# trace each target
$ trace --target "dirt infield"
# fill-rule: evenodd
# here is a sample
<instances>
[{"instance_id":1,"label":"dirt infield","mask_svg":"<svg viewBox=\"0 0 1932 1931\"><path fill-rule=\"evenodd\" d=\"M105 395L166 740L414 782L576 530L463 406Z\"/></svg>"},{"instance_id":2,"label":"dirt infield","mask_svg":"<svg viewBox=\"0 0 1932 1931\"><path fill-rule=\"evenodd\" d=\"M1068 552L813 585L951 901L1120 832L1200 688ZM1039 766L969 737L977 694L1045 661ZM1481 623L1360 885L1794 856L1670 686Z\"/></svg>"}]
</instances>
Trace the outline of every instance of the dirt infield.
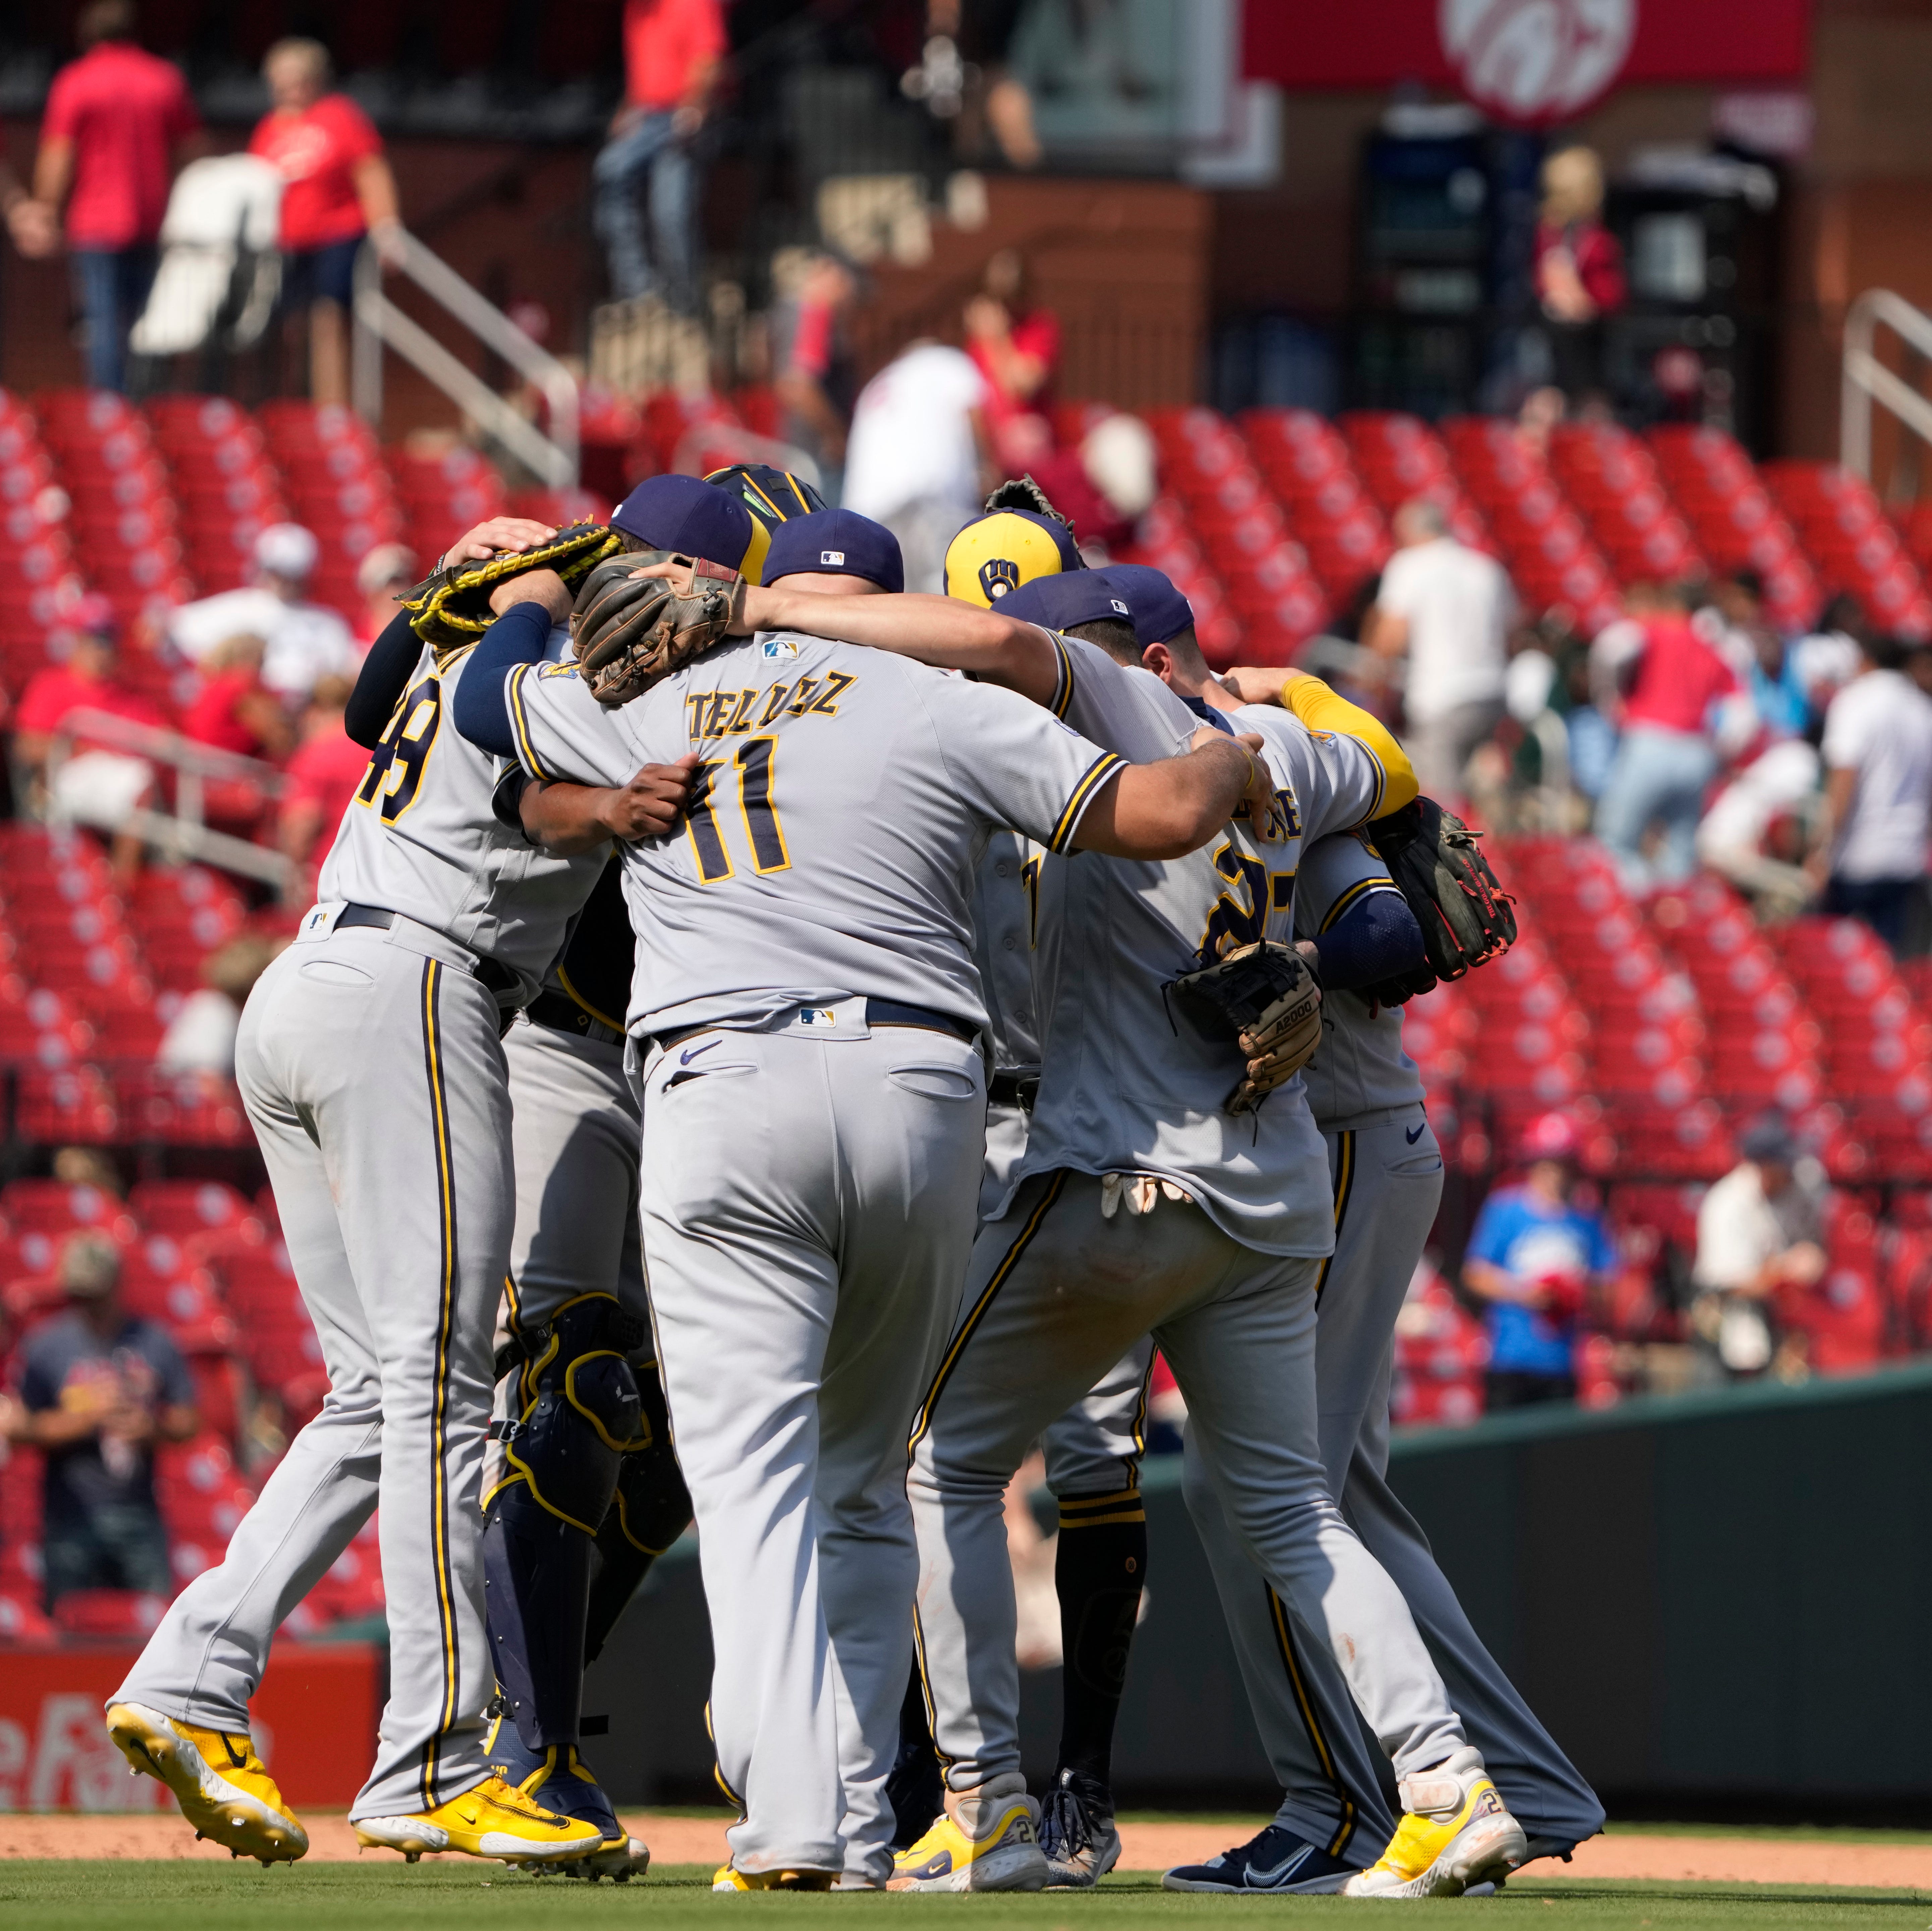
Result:
<instances>
[{"instance_id":1,"label":"dirt infield","mask_svg":"<svg viewBox=\"0 0 1932 1931\"><path fill-rule=\"evenodd\" d=\"M1838 1842L1828 1837L1730 1837L1620 1833L1580 1846L1570 1864L1544 1861L1525 1868L1538 1879L1638 1879L1911 1888L1932 1891L1932 1844ZM0 1815L0 1858L35 1859L162 1859L226 1857L218 1846L194 1843L177 1819L165 1815L39 1816ZM1124 1825L1123 1870L1156 1870L1214 1855L1245 1834L1238 1825L1166 1822ZM723 1823L707 1819L633 1813L629 1823L663 1865L722 1862L726 1851ZM327 1814L308 1816L312 1858L328 1862L354 1859L358 1849L344 1817Z\"/></svg>"}]
</instances>

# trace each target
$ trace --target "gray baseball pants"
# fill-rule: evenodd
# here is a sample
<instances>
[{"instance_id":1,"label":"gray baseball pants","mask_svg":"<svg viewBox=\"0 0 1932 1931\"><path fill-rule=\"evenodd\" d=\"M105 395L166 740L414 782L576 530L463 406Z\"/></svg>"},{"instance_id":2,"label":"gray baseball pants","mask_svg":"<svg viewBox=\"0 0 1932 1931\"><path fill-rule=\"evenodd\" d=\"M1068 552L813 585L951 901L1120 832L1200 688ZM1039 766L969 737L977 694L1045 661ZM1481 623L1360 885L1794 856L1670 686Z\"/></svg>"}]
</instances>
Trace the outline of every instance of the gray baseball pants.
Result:
<instances>
[{"instance_id":1,"label":"gray baseball pants","mask_svg":"<svg viewBox=\"0 0 1932 1931\"><path fill-rule=\"evenodd\" d=\"M371 1774L350 1809L352 1819L418 1814L475 1786L486 1776L484 1710L494 1683L484 1629L478 1486L491 1391L491 1330L509 1250L513 1197L508 1096L496 998L471 976L473 956L430 929L400 917L388 931L361 928L299 940L268 967L248 1002L237 1041L237 1078L268 1171L298 1285L318 1334L332 1386L321 1414L300 1432L232 1539L223 1563L195 1579L174 1603L118 1695L200 1726L242 1732L276 1628L340 1554L379 1501L392 1683Z\"/></svg>"},{"instance_id":2,"label":"gray baseball pants","mask_svg":"<svg viewBox=\"0 0 1932 1931\"><path fill-rule=\"evenodd\" d=\"M1601 1828L1604 1813L1593 1792L1540 1725L1475 1634L1418 1527L1386 1483L1394 1325L1433 1222L1443 1182L1440 1150L1419 1104L1385 1124L1325 1134L1336 1198L1336 1250L1321 1283L1316 1363L1321 1453L1328 1483L1363 1543L1402 1591L1466 1728L1507 1804L1531 1837L1579 1842ZM1335 1855L1372 1861L1395 1828L1346 1681L1319 1640L1248 1560L1190 1426L1184 1492L1215 1576L1264 1745L1285 1793L1276 1821Z\"/></svg>"},{"instance_id":3,"label":"gray baseball pants","mask_svg":"<svg viewBox=\"0 0 1932 1931\"><path fill-rule=\"evenodd\" d=\"M506 1312L526 1334L542 1327L568 1301L589 1290L614 1290L626 1313L648 1318L638 1202L641 1123L637 1098L625 1069L622 1045L586 1039L526 1019L512 1025L503 1042L513 1111L512 1137L518 1181Z\"/></svg>"},{"instance_id":4,"label":"gray baseball pants","mask_svg":"<svg viewBox=\"0 0 1932 1931\"><path fill-rule=\"evenodd\" d=\"M1401 1775L1435 1765L1463 1744L1462 1728L1397 1591L1365 1550L1327 1494L1316 1438L1314 1366L1318 1260L1268 1256L1239 1245L1194 1206L1162 1199L1150 1213L1102 1216L1100 1178L1064 1171L1034 1177L976 1241L959 1321L914 1426L910 1490L919 1537L919 1656L948 1786L962 1790L1020 1767L1015 1605L1001 1512L1004 1489L1028 1447L1143 1336L1152 1333L1189 1400L1193 1437L1251 1559L1330 1644L1350 1689Z\"/></svg>"},{"instance_id":5,"label":"gray baseball pants","mask_svg":"<svg viewBox=\"0 0 1932 1931\"><path fill-rule=\"evenodd\" d=\"M651 1299L675 1443L694 1505L716 1657L710 1711L721 1780L746 1816L728 1834L734 1864L748 1873L800 1867L887 1878L893 1815L884 1795L912 1655L912 1604L919 1564L904 1489L907 1429L956 1307L975 1223L986 1121L981 1061L974 1048L948 1033L910 1026L866 1029L856 1000L838 1009L838 1027L703 1033L650 1054L643 1069L643 1222Z\"/></svg>"}]
</instances>

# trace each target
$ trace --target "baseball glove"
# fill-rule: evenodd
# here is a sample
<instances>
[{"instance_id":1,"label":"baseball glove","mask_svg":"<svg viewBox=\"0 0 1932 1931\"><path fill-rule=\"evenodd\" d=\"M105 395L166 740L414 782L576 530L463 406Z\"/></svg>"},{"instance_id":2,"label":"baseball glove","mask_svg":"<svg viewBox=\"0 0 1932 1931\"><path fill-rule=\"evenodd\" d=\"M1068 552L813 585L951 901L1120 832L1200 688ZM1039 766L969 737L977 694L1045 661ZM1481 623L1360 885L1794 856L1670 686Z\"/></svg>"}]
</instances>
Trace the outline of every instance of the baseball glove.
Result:
<instances>
[{"instance_id":1,"label":"baseball glove","mask_svg":"<svg viewBox=\"0 0 1932 1931\"><path fill-rule=\"evenodd\" d=\"M744 579L736 570L706 560L647 551L600 563L584 579L569 624L580 674L597 702L609 709L621 706L724 637ZM640 566L666 561L683 567L683 580L638 575Z\"/></svg>"},{"instance_id":2,"label":"baseball glove","mask_svg":"<svg viewBox=\"0 0 1932 1931\"><path fill-rule=\"evenodd\" d=\"M560 529L548 542L526 551L442 565L401 599L416 636L432 646L440 665L450 652L476 642L494 620L489 597L496 586L506 580L538 569L554 570L568 586L578 584L600 560L621 550L623 538L604 526L582 524Z\"/></svg>"},{"instance_id":3,"label":"baseball glove","mask_svg":"<svg viewBox=\"0 0 1932 1931\"><path fill-rule=\"evenodd\" d=\"M1294 948L1265 940L1236 949L1213 964L1174 978L1166 988L1196 1026L1210 1036L1233 1039L1249 1066L1226 1104L1231 1113L1256 1111L1270 1093L1291 1078L1312 1057L1321 1042L1321 989L1306 962Z\"/></svg>"},{"instance_id":4,"label":"baseball glove","mask_svg":"<svg viewBox=\"0 0 1932 1931\"><path fill-rule=\"evenodd\" d=\"M1477 842L1478 835L1431 799L1422 798L1367 826L1368 836L1423 929L1426 964L1383 985L1363 988L1363 996L1382 1004L1396 1004L1432 989L1438 980L1454 980L1503 952L1514 942L1517 932L1511 896L1503 891Z\"/></svg>"}]
</instances>

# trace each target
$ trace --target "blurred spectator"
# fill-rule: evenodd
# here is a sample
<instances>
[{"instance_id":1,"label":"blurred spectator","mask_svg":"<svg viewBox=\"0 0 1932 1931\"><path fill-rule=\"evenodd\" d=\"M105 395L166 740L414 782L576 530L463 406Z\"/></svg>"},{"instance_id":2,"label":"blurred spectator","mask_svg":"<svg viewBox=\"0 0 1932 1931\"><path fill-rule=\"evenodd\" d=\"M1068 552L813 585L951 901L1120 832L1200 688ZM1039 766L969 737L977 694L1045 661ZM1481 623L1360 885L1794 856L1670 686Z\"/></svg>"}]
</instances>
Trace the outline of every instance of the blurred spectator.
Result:
<instances>
[{"instance_id":1,"label":"blurred spectator","mask_svg":"<svg viewBox=\"0 0 1932 1931\"><path fill-rule=\"evenodd\" d=\"M1773 1339L1765 1306L1783 1287L1812 1288L1822 1278L1828 1264L1821 1237L1828 1184L1819 1162L1804 1156L1783 1119L1770 1114L1753 1123L1740 1138L1740 1163L1708 1190L1699 1209L1694 1282L1700 1293L1692 1307L1692 1326L1734 1375L1760 1373L1773 1361Z\"/></svg>"},{"instance_id":2,"label":"blurred spectator","mask_svg":"<svg viewBox=\"0 0 1932 1931\"><path fill-rule=\"evenodd\" d=\"M1696 869L1696 832L1706 789L1718 769L1719 705L1740 694L1739 679L1691 625L1686 596L1674 590L1661 593L1660 607L1642 619L1641 643L1623 666L1628 690L1622 703L1621 737L1597 812L1597 833L1617 856L1630 890L1688 879ZM1748 700L1721 722L1722 734L1733 744L1751 727ZM1662 842L1654 858L1646 856L1646 839L1654 825L1662 827Z\"/></svg>"},{"instance_id":3,"label":"blurred spectator","mask_svg":"<svg viewBox=\"0 0 1932 1931\"><path fill-rule=\"evenodd\" d=\"M56 735L76 711L92 710L156 728L166 728L166 720L151 701L126 688L120 675L112 610L103 598L92 596L82 600L65 665L52 664L34 674L24 691L15 719L14 757L28 778L45 783L48 802L59 814L114 832L114 862L117 874L127 879L138 873L142 848L140 838L115 829L148 799L154 781L154 768L143 757L97 742L91 745L83 730L76 733L71 751L49 779L46 767Z\"/></svg>"},{"instance_id":4,"label":"blurred spectator","mask_svg":"<svg viewBox=\"0 0 1932 1931\"><path fill-rule=\"evenodd\" d=\"M52 1177L65 1186L89 1186L118 1201L125 1197L126 1184L112 1159L100 1149L71 1144L56 1150L52 1159Z\"/></svg>"},{"instance_id":5,"label":"blurred spectator","mask_svg":"<svg viewBox=\"0 0 1932 1931\"><path fill-rule=\"evenodd\" d=\"M1397 549L1384 571L1374 607L1364 621L1363 643L1387 660L1407 658L1406 744L1425 793L1446 803L1462 796L1464 769L1475 748L1489 738L1504 715L1507 640L1517 613L1508 575L1494 559L1454 540L1441 505L1420 497L1401 506L1393 520Z\"/></svg>"},{"instance_id":6,"label":"blurred spectator","mask_svg":"<svg viewBox=\"0 0 1932 1931\"><path fill-rule=\"evenodd\" d=\"M804 451L819 467L821 491L835 504L842 501L841 475L848 462L847 442L856 387L855 364L844 334L844 319L856 297L858 283L852 270L834 256L820 254L784 266L774 261L774 280L782 285L772 313L770 353L774 387L782 412L780 431L784 439Z\"/></svg>"},{"instance_id":7,"label":"blurred spectator","mask_svg":"<svg viewBox=\"0 0 1932 1931\"><path fill-rule=\"evenodd\" d=\"M910 346L870 382L857 399L842 499L844 505L887 526L900 541L908 591L940 592L945 549L961 527L979 512L986 490L988 457L985 381L972 361L960 350L924 342Z\"/></svg>"},{"instance_id":8,"label":"blurred spectator","mask_svg":"<svg viewBox=\"0 0 1932 1931\"><path fill-rule=\"evenodd\" d=\"M1826 772L1820 848L1812 862L1814 874L1825 886L1824 910L1864 920L1896 951L1904 936L1907 910L1927 874L1928 817L1932 816L1932 700L1901 670L1906 648L1896 639L1880 636L1862 641L1858 673L1833 697L1826 716L1821 751Z\"/></svg>"},{"instance_id":9,"label":"blurred spectator","mask_svg":"<svg viewBox=\"0 0 1932 1931\"><path fill-rule=\"evenodd\" d=\"M332 839L368 766L369 752L349 737L344 726L346 706L353 686L351 679L332 676L318 680L303 721L302 742L289 762L278 842L285 854L299 865L310 863Z\"/></svg>"},{"instance_id":10,"label":"blurred spectator","mask_svg":"<svg viewBox=\"0 0 1932 1931\"><path fill-rule=\"evenodd\" d=\"M256 981L287 942L246 934L230 941L203 961L202 973L206 985L186 997L164 1035L155 1056L158 1069L168 1074L202 1074L226 1080L233 1077L236 1036L243 1007Z\"/></svg>"},{"instance_id":11,"label":"blurred spectator","mask_svg":"<svg viewBox=\"0 0 1932 1931\"><path fill-rule=\"evenodd\" d=\"M1574 1396L1576 1389L1573 1353L1577 1327L1593 1286L1614 1271L1618 1252L1600 1214L1574 1203L1578 1139L1574 1125L1562 1114L1550 1114L1534 1122L1526 1131L1519 1156L1528 1168L1521 1183L1492 1190L1480 1210L1465 1257L1462 1277L1468 1290L1489 1304L1485 1319L1491 1342L1486 1405L1494 1411Z\"/></svg>"},{"instance_id":12,"label":"blurred spectator","mask_svg":"<svg viewBox=\"0 0 1932 1931\"><path fill-rule=\"evenodd\" d=\"M201 660L203 685L183 719L183 734L196 742L246 757L279 760L290 749L295 736L285 708L262 685L261 674L266 648L260 637L244 634L226 639Z\"/></svg>"},{"instance_id":13,"label":"blurred spectator","mask_svg":"<svg viewBox=\"0 0 1932 1931\"><path fill-rule=\"evenodd\" d=\"M18 1392L26 1415L14 1424L20 1438L40 1448L45 1456L43 1544L46 1607L77 1589L113 1586L166 1596L173 1594L166 1534L154 1500L152 1474L154 1441L189 1440L200 1427L191 1377L184 1361L163 1327L127 1314L119 1297L120 1258L114 1243L96 1234L73 1234L62 1249L58 1270L70 1310L32 1333L22 1347Z\"/></svg>"},{"instance_id":14,"label":"blurred spectator","mask_svg":"<svg viewBox=\"0 0 1932 1931\"><path fill-rule=\"evenodd\" d=\"M1811 720L1821 720L1833 695L1859 673L1860 640L1870 629L1856 598L1842 592L1828 602L1813 631L1794 640L1786 653L1794 675L1806 696Z\"/></svg>"},{"instance_id":15,"label":"blurred spectator","mask_svg":"<svg viewBox=\"0 0 1932 1931\"><path fill-rule=\"evenodd\" d=\"M698 309L698 168L693 144L706 119L728 43L720 0L627 0L622 22L626 94L593 166L593 226L607 249L611 294L620 301L656 295L676 313L692 315ZM643 199L648 190L651 245L647 247Z\"/></svg>"},{"instance_id":16,"label":"blurred spectator","mask_svg":"<svg viewBox=\"0 0 1932 1931\"><path fill-rule=\"evenodd\" d=\"M130 0L95 0L80 11L76 31L82 55L56 75L48 94L34 172L32 202L8 210L16 244L28 255L51 253L62 203L76 300L84 322L88 381L97 388L124 390L127 335L146 302L158 265L158 241L178 148L200 124L181 70L134 44L136 12Z\"/></svg>"},{"instance_id":17,"label":"blurred spectator","mask_svg":"<svg viewBox=\"0 0 1932 1931\"><path fill-rule=\"evenodd\" d=\"M376 545L364 556L357 571L357 586L364 607L356 631L357 642L365 646L372 643L397 613L398 598L414 586L420 574L415 553L401 544L386 543Z\"/></svg>"},{"instance_id":18,"label":"blurred spectator","mask_svg":"<svg viewBox=\"0 0 1932 1931\"><path fill-rule=\"evenodd\" d=\"M1604 190L1601 164L1594 150L1574 145L1549 155L1542 168L1543 199L1535 244L1534 283L1551 348L1554 379L1573 409L1586 400L1600 396L1604 317L1622 308L1628 295L1621 246L1601 220Z\"/></svg>"},{"instance_id":19,"label":"blurred spectator","mask_svg":"<svg viewBox=\"0 0 1932 1931\"><path fill-rule=\"evenodd\" d=\"M305 601L305 592L319 556L316 537L298 524L270 525L256 538L254 553L255 583L249 587L220 593L175 610L167 621L168 640L189 659L200 665L214 649L241 633L260 636L266 645L261 681L275 695L294 703L305 700L319 677L328 673L353 676L360 663L348 625L336 611Z\"/></svg>"},{"instance_id":20,"label":"blurred spectator","mask_svg":"<svg viewBox=\"0 0 1932 1931\"><path fill-rule=\"evenodd\" d=\"M285 312L306 311L309 334L310 394L316 403L344 406L349 402L347 317L352 307L355 261L365 236L386 250L400 235L399 195L379 134L362 109L346 94L326 91L332 77L329 55L320 41L297 37L275 42L264 58L263 71L274 105L254 130L248 151L272 164L285 182L280 216L280 244L284 256L282 301Z\"/></svg>"},{"instance_id":21,"label":"blurred spectator","mask_svg":"<svg viewBox=\"0 0 1932 1931\"><path fill-rule=\"evenodd\" d=\"M1051 310L1035 306L1030 298L1026 259L1017 248L996 251L986 265L980 291L967 304L963 319L968 352L987 382L987 421L997 459L1006 475L1016 476L1034 467L1052 445L1053 434L1047 413L1061 348L1059 323Z\"/></svg>"},{"instance_id":22,"label":"blurred spectator","mask_svg":"<svg viewBox=\"0 0 1932 1931\"><path fill-rule=\"evenodd\" d=\"M1770 923L1796 916L1814 896L1816 888L1803 866L1810 841L1808 813L1816 796L1820 769L1819 754L1807 739L1788 738L1765 749L1719 791L1698 825L1695 849L1699 860L1753 898L1760 919Z\"/></svg>"},{"instance_id":23,"label":"blurred spectator","mask_svg":"<svg viewBox=\"0 0 1932 1931\"><path fill-rule=\"evenodd\" d=\"M911 98L922 100L938 117L953 120L956 151L964 160L982 158L988 130L1006 165L1022 171L1038 166L1044 154L1034 122L1031 96L1007 65L1010 45L1024 10L1024 0L927 0L922 64L902 78L902 89ZM1094 31L1096 22L1087 22L1087 32Z\"/></svg>"}]
</instances>

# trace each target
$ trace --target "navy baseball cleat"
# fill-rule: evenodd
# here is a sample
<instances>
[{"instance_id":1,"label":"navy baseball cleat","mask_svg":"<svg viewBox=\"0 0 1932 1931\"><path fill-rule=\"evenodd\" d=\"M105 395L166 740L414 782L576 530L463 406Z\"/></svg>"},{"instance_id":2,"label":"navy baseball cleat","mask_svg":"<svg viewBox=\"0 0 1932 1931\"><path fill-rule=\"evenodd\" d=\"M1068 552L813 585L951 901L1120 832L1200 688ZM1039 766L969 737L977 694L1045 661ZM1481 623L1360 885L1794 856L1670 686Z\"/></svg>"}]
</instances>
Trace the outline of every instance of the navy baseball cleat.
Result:
<instances>
[{"instance_id":1,"label":"navy baseball cleat","mask_svg":"<svg viewBox=\"0 0 1932 1931\"><path fill-rule=\"evenodd\" d=\"M1334 1857L1282 1826L1271 1824L1246 1843L1220 1854L1202 1864L1175 1867L1163 1875L1162 1888L1171 1891L1244 1894L1318 1894L1337 1893L1359 1868Z\"/></svg>"},{"instance_id":2,"label":"navy baseball cleat","mask_svg":"<svg viewBox=\"0 0 1932 1931\"><path fill-rule=\"evenodd\" d=\"M575 1745L566 1744L533 1751L523 1742L514 1723L500 1715L495 1719L487 1746L493 1771L547 1810L575 1821L596 1825L603 1835L598 1849L556 1868L572 1876L594 1882L604 1876L622 1883L647 1871L651 1854L642 1841L630 1837Z\"/></svg>"}]
</instances>

